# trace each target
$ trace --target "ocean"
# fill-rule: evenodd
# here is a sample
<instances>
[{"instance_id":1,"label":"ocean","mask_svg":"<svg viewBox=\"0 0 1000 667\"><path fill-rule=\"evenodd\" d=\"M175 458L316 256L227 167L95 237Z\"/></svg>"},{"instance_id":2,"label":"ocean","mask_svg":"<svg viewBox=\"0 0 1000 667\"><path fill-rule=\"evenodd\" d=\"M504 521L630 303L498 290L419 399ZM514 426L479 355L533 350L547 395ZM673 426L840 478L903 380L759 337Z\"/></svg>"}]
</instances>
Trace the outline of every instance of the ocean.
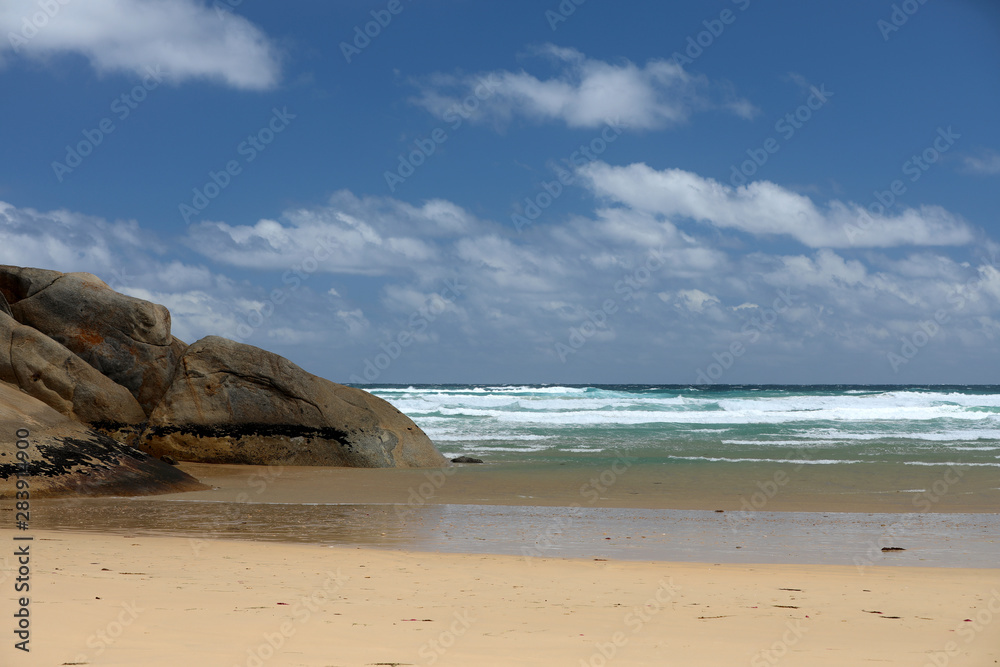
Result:
<instances>
[{"instance_id":1,"label":"ocean","mask_svg":"<svg viewBox=\"0 0 1000 667\"><path fill-rule=\"evenodd\" d=\"M466 454L484 459L485 465L455 466L447 470L403 469L368 470L282 466L226 466L187 463L187 470L209 485L209 490L164 496L37 501L32 514L36 527L69 530L357 545L425 550L674 561L819 563L996 567L1000 517L1000 386L868 386L490 385L371 385L364 388L389 401L419 424L448 458ZM887 558L881 547L905 548Z\"/></svg>"},{"instance_id":2,"label":"ocean","mask_svg":"<svg viewBox=\"0 0 1000 667\"><path fill-rule=\"evenodd\" d=\"M836 465L963 466L1000 469L1000 386L734 385L704 386L672 385L367 385L363 388L384 399L412 418L448 457L470 454L491 463L558 463L601 464L621 454L646 464L793 463L813 466Z\"/></svg>"}]
</instances>

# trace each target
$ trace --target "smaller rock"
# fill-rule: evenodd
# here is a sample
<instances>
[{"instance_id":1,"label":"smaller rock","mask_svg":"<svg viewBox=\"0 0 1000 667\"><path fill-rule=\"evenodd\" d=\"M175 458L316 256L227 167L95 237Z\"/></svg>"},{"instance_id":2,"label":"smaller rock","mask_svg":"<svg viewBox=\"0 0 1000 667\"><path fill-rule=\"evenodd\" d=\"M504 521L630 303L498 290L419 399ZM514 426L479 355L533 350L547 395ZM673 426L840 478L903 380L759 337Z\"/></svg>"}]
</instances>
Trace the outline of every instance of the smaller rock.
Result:
<instances>
[{"instance_id":1,"label":"smaller rock","mask_svg":"<svg viewBox=\"0 0 1000 667\"><path fill-rule=\"evenodd\" d=\"M888 552L905 551L905 548L897 547L884 547L880 550L883 552Z\"/></svg>"},{"instance_id":2,"label":"smaller rock","mask_svg":"<svg viewBox=\"0 0 1000 667\"><path fill-rule=\"evenodd\" d=\"M485 462L481 459L477 458L463 455L456 458L451 459L451 462L456 463L464 463L481 464Z\"/></svg>"},{"instance_id":3,"label":"smaller rock","mask_svg":"<svg viewBox=\"0 0 1000 667\"><path fill-rule=\"evenodd\" d=\"M178 462L172 457L168 455L162 455L159 459L163 462L173 466L178 465Z\"/></svg>"}]
</instances>

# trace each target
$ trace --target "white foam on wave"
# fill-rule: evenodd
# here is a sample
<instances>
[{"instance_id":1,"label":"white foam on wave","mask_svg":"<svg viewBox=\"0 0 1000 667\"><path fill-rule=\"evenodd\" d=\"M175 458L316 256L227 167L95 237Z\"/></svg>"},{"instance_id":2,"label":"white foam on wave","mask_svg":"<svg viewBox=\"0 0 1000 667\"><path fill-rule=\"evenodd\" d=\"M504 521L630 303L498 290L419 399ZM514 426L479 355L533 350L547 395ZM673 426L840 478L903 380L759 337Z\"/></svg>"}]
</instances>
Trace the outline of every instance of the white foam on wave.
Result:
<instances>
[{"instance_id":1,"label":"white foam on wave","mask_svg":"<svg viewBox=\"0 0 1000 667\"><path fill-rule=\"evenodd\" d=\"M516 441L530 441L551 440L557 436L538 435L532 434L486 434L474 432L454 433L434 433L428 429L424 429L426 434L434 441L488 441L493 440Z\"/></svg>"},{"instance_id":2,"label":"white foam on wave","mask_svg":"<svg viewBox=\"0 0 1000 667\"><path fill-rule=\"evenodd\" d=\"M897 431L874 433L853 433L837 429L825 429L810 429L802 432L801 437L808 438L834 438L840 440L856 440L901 439L911 439L938 442L960 441L965 442L981 440L994 441L1000 441L1000 429L979 429L973 428L924 433L918 432L901 432Z\"/></svg>"},{"instance_id":3,"label":"white foam on wave","mask_svg":"<svg viewBox=\"0 0 1000 667\"><path fill-rule=\"evenodd\" d=\"M966 467L1000 467L1000 463L985 463L963 462L933 462L911 461L905 461L903 465L928 466Z\"/></svg>"},{"instance_id":4,"label":"white foam on wave","mask_svg":"<svg viewBox=\"0 0 1000 667\"><path fill-rule=\"evenodd\" d=\"M538 446L512 447L494 446L478 442L469 444L468 450L474 452L511 452L526 453L544 451L550 449L550 447Z\"/></svg>"},{"instance_id":5,"label":"white foam on wave","mask_svg":"<svg viewBox=\"0 0 1000 667\"><path fill-rule=\"evenodd\" d=\"M949 419L1000 424L1000 413L972 409L968 406L919 401L909 395L906 401L886 401L884 396L814 396L739 398L707 401L688 397L643 397L640 393L621 397L583 396L579 397L527 396L487 393L471 395L467 392L461 395L436 393L412 397L396 397L391 402L405 413L413 416L490 417L509 421L576 424L643 423L666 422L700 424L779 423L799 421L875 422L922 421ZM989 429L982 437L1000 438L1000 429Z\"/></svg>"},{"instance_id":6,"label":"white foam on wave","mask_svg":"<svg viewBox=\"0 0 1000 667\"><path fill-rule=\"evenodd\" d=\"M995 446L979 447L973 447L953 446L948 448L951 450L962 451L995 451L1000 450L1000 447Z\"/></svg>"},{"instance_id":7,"label":"white foam on wave","mask_svg":"<svg viewBox=\"0 0 1000 667\"><path fill-rule=\"evenodd\" d=\"M980 421L993 419L994 415L989 414L918 409L854 410L829 410L781 412L768 412L744 410L716 411L665 411L579 410L531 412L473 407L440 407L435 412L448 417L490 417L502 422L539 424L548 426L571 425L652 424L656 423L673 424L778 424L807 421L872 422L925 421L944 418L949 418L967 421ZM419 411L401 409L405 413L419 417ZM877 437L891 437L891 434L882 434Z\"/></svg>"},{"instance_id":8,"label":"white foam on wave","mask_svg":"<svg viewBox=\"0 0 1000 667\"><path fill-rule=\"evenodd\" d=\"M764 438L758 440L732 439L721 440L725 444L729 444L759 446L785 446L808 447L822 445L832 445L841 444L841 441L834 439L813 439L791 440L775 440Z\"/></svg>"},{"instance_id":9,"label":"white foam on wave","mask_svg":"<svg viewBox=\"0 0 1000 667\"><path fill-rule=\"evenodd\" d=\"M671 456L670 459L689 460L700 460L712 462L744 462L757 463L761 462L776 463L784 463L812 465L850 464L869 463L869 461L846 459L785 459L763 458L742 458L720 457L690 456Z\"/></svg>"}]
</instances>

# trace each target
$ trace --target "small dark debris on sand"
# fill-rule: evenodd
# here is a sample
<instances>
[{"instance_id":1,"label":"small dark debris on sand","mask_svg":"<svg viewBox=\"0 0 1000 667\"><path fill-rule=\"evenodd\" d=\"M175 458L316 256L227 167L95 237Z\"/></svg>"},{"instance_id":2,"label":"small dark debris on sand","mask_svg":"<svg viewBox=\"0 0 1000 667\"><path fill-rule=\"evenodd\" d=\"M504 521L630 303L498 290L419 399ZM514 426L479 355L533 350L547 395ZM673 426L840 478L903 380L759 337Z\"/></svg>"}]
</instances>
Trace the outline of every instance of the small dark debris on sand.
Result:
<instances>
[{"instance_id":1,"label":"small dark debris on sand","mask_svg":"<svg viewBox=\"0 0 1000 667\"><path fill-rule=\"evenodd\" d=\"M466 463L481 464L485 462L481 459L469 456L463 456L451 459L451 462L456 463Z\"/></svg>"},{"instance_id":2,"label":"small dark debris on sand","mask_svg":"<svg viewBox=\"0 0 1000 667\"><path fill-rule=\"evenodd\" d=\"M880 550L883 552L890 552L903 551L907 550L905 548L897 547L884 547Z\"/></svg>"}]
</instances>

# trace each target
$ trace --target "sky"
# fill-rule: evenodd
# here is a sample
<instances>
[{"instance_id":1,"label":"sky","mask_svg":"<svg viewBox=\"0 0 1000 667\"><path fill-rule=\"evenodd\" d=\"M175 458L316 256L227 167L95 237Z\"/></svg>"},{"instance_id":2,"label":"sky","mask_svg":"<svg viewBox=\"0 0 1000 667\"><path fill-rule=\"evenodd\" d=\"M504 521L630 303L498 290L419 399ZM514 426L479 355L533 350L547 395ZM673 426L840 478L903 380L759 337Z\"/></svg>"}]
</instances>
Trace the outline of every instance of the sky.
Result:
<instances>
[{"instance_id":1,"label":"sky","mask_svg":"<svg viewBox=\"0 0 1000 667\"><path fill-rule=\"evenodd\" d=\"M1000 6L988 1L728 0L677 2L582 0L340 0L5 0L0 6L0 263L94 273L118 291L168 306L175 335L188 343L215 334L271 350L332 381L362 383L875 383L879 384L1000 383Z\"/></svg>"}]
</instances>

